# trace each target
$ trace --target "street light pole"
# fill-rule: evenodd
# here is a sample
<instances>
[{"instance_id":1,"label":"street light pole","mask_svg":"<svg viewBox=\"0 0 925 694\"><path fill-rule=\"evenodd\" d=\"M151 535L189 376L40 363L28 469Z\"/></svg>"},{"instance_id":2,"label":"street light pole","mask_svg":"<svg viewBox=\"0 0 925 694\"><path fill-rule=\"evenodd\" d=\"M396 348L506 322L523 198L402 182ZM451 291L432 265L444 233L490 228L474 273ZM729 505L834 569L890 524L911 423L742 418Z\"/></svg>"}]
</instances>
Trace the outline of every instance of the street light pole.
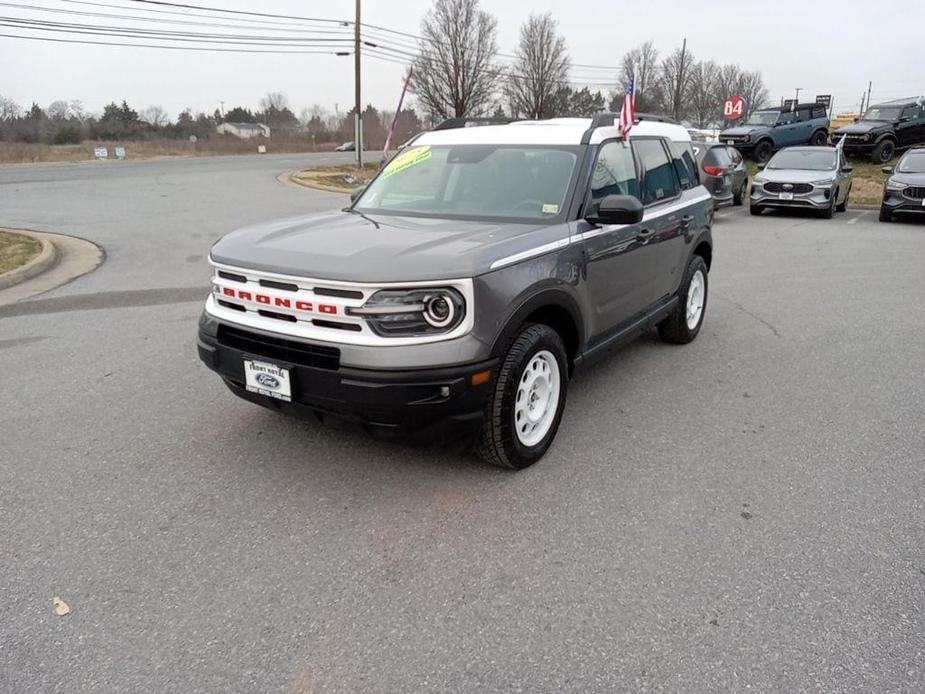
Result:
<instances>
[{"instance_id":1,"label":"street light pole","mask_svg":"<svg viewBox=\"0 0 925 694\"><path fill-rule=\"evenodd\" d=\"M361 103L361 41L360 37L361 15L361 0L356 0L355 7L355 44L354 48L355 60L355 140L356 160L358 169L362 167L362 151L363 147L362 134Z\"/></svg>"}]
</instances>

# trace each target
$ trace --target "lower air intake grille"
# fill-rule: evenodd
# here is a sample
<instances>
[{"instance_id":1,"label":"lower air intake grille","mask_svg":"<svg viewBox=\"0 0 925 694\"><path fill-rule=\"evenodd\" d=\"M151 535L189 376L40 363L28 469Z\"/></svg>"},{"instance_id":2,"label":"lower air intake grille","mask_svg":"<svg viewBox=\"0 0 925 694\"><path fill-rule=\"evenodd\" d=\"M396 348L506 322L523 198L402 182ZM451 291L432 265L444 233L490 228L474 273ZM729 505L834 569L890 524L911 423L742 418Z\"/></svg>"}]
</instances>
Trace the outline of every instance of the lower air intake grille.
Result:
<instances>
[{"instance_id":1,"label":"lower air intake grille","mask_svg":"<svg viewBox=\"0 0 925 694\"><path fill-rule=\"evenodd\" d=\"M339 369L340 352L338 348L314 345L260 334L222 325L219 327L217 339L219 344L258 356L309 367L333 370Z\"/></svg>"}]
</instances>

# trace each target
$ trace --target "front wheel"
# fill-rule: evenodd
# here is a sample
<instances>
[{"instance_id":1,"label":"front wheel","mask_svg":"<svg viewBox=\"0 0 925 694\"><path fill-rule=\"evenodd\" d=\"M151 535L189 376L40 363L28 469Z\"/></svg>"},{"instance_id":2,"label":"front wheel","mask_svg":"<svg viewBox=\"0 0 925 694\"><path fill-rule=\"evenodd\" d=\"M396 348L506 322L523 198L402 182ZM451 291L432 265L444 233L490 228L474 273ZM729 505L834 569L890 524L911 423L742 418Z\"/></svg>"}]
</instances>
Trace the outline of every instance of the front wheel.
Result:
<instances>
[{"instance_id":1,"label":"front wheel","mask_svg":"<svg viewBox=\"0 0 925 694\"><path fill-rule=\"evenodd\" d=\"M765 163L770 159L773 152L773 147L771 141L765 140L758 143L755 148L753 154L754 159L759 163Z\"/></svg>"},{"instance_id":2,"label":"front wheel","mask_svg":"<svg viewBox=\"0 0 925 694\"><path fill-rule=\"evenodd\" d=\"M704 319L708 293L708 268L703 258L699 255L692 258L685 273L678 295L679 301L671 314L658 325L660 336L664 341L675 344L686 344L691 342L697 337Z\"/></svg>"},{"instance_id":3,"label":"front wheel","mask_svg":"<svg viewBox=\"0 0 925 694\"><path fill-rule=\"evenodd\" d=\"M882 222L888 223L892 222L892 214L890 210L882 206L879 213L879 221Z\"/></svg>"},{"instance_id":4,"label":"front wheel","mask_svg":"<svg viewBox=\"0 0 925 694\"><path fill-rule=\"evenodd\" d=\"M483 460L497 466L512 469L523 469L533 464L545 454L556 434L565 405L568 374L567 356L561 337L551 327L540 324L532 324L525 327L513 342L500 367L486 410L475 451Z\"/></svg>"},{"instance_id":5,"label":"front wheel","mask_svg":"<svg viewBox=\"0 0 925 694\"><path fill-rule=\"evenodd\" d=\"M820 130L814 133L810 141L810 146L825 146L828 142L828 135L826 131Z\"/></svg>"},{"instance_id":6,"label":"front wheel","mask_svg":"<svg viewBox=\"0 0 925 694\"><path fill-rule=\"evenodd\" d=\"M896 144L891 140L884 140L875 147L870 158L875 162L884 164L890 161L896 153Z\"/></svg>"}]
</instances>

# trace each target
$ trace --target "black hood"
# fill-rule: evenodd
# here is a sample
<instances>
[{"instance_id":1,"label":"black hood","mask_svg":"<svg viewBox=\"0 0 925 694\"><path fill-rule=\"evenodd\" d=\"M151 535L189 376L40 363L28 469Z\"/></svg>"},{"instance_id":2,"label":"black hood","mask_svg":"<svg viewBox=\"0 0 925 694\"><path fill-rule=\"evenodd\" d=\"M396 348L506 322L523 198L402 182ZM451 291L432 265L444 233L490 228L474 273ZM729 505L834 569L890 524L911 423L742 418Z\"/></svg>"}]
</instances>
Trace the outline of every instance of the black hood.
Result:
<instances>
[{"instance_id":1,"label":"black hood","mask_svg":"<svg viewBox=\"0 0 925 694\"><path fill-rule=\"evenodd\" d=\"M855 123L843 126L838 128L833 131L833 135L851 135L871 133L877 131L891 129L891 123L883 121L866 121L862 120Z\"/></svg>"}]
</instances>

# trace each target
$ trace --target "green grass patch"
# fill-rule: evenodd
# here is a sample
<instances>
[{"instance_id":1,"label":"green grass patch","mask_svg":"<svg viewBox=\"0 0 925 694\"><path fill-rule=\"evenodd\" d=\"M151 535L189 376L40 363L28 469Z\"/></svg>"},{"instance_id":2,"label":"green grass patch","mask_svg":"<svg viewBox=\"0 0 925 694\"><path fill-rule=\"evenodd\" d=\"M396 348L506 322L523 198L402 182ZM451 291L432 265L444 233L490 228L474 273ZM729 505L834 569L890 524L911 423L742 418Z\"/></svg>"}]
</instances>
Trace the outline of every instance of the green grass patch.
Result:
<instances>
[{"instance_id":1,"label":"green grass patch","mask_svg":"<svg viewBox=\"0 0 925 694\"><path fill-rule=\"evenodd\" d=\"M37 256L42 251L42 244L38 241L29 237L5 231L0 231L0 275L25 264Z\"/></svg>"},{"instance_id":2,"label":"green grass patch","mask_svg":"<svg viewBox=\"0 0 925 694\"><path fill-rule=\"evenodd\" d=\"M353 165L329 166L316 167L309 169L303 170L295 174L295 178L301 181L341 189L348 192L363 184L368 183L379 170L379 162L374 163L367 163L360 169Z\"/></svg>"}]
</instances>

